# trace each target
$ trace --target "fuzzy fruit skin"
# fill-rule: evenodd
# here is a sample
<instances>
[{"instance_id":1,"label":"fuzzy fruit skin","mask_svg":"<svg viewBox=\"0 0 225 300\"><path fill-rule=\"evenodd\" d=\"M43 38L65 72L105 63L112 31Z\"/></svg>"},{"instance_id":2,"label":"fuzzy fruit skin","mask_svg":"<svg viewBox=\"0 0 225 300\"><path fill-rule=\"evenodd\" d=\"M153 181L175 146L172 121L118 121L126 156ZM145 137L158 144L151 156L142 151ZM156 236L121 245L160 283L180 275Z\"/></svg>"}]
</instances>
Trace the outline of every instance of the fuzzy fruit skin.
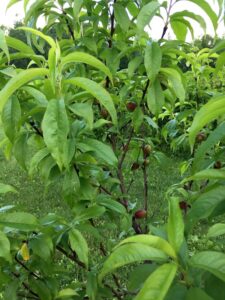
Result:
<instances>
[{"instance_id":1,"label":"fuzzy fruit skin","mask_svg":"<svg viewBox=\"0 0 225 300\"><path fill-rule=\"evenodd\" d=\"M133 112L136 108L137 106L136 102L130 101L131 102L127 102L126 107L129 112Z\"/></svg>"},{"instance_id":2,"label":"fuzzy fruit skin","mask_svg":"<svg viewBox=\"0 0 225 300\"><path fill-rule=\"evenodd\" d=\"M107 110L103 108L102 110L101 108L100 114L105 120L108 116L109 115Z\"/></svg>"},{"instance_id":3,"label":"fuzzy fruit skin","mask_svg":"<svg viewBox=\"0 0 225 300\"><path fill-rule=\"evenodd\" d=\"M146 210L140 210L136 211L134 215L136 219L140 219L145 218L147 214Z\"/></svg>"},{"instance_id":4,"label":"fuzzy fruit skin","mask_svg":"<svg viewBox=\"0 0 225 300\"><path fill-rule=\"evenodd\" d=\"M201 133L200 131L196 137L196 142L200 143L204 141L205 139L206 141L206 134L202 132Z\"/></svg>"},{"instance_id":5,"label":"fuzzy fruit skin","mask_svg":"<svg viewBox=\"0 0 225 300\"><path fill-rule=\"evenodd\" d=\"M222 164L221 161L216 161L214 164L214 169L221 169L222 168Z\"/></svg>"},{"instance_id":6,"label":"fuzzy fruit skin","mask_svg":"<svg viewBox=\"0 0 225 300\"><path fill-rule=\"evenodd\" d=\"M143 152L145 157L147 157L151 154L152 150L152 149L151 145L145 145L143 148Z\"/></svg>"},{"instance_id":7,"label":"fuzzy fruit skin","mask_svg":"<svg viewBox=\"0 0 225 300\"><path fill-rule=\"evenodd\" d=\"M134 162L131 167L132 172L133 171L137 170L140 166L139 163L135 162Z\"/></svg>"}]
</instances>

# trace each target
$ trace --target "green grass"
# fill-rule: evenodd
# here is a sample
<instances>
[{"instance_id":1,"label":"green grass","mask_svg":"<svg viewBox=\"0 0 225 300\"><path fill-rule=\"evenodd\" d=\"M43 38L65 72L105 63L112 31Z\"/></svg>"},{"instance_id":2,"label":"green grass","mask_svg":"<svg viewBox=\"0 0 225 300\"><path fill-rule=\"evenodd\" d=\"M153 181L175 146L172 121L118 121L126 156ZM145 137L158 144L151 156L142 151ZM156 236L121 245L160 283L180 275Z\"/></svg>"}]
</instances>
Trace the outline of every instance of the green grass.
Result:
<instances>
[{"instance_id":1,"label":"green grass","mask_svg":"<svg viewBox=\"0 0 225 300\"><path fill-rule=\"evenodd\" d=\"M70 210L62 198L60 190L60 185L50 185L47 190L42 181L36 176L30 178L24 170L20 168L14 160L10 161L7 161L0 155L0 182L10 184L16 188L19 194L9 194L0 196L1 206L8 205L16 205L16 210L20 210L32 213L38 216L42 216L50 212L59 213L65 216L70 216ZM154 161L151 161L148 168L149 192L149 208L150 216L153 215L155 220L163 217L166 213L167 204L165 198L165 192L170 186L180 180L179 167L181 160L173 157L165 164L160 165ZM135 171L137 172L127 174L126 178L128 182L133 175L135 179L130 191L131 197L130 201L136 204L136 208L138 209L143 207L143 187L142 170Z\"/></svg>"},{"instance_id":2,"label":"green grass","mask_svg":"<svg viewBox=\"0 0 225 300\"><path fill-rule=\"evenodd\" d=\"M6 161L1 155L0 158L0 182L11 185L17 189L18 193L13 195L12 193L6 194L0 196L0 206L9 205L16 205L15 209L19 211L23 211L32 213L39 217L44 215L50 212L59 213L65 216L69 214L69 209L66 204L61 197L60 186L49 186L47 189L42 181L37 176L30 178L24 170L20 168L14 160L10 161Z\"/></svg>"}]
</instances>

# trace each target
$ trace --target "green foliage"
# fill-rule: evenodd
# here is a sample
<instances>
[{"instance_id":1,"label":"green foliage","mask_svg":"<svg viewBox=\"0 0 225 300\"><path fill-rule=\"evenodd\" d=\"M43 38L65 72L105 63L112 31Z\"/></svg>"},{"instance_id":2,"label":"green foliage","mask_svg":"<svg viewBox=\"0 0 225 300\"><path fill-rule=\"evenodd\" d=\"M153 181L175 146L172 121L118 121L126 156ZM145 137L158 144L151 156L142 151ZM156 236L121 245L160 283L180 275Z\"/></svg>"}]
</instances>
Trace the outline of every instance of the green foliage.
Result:
<instances>
[{"instance_id":1,"label":"green foliage","mask_svg":"<svg viewBox=\"0 0 225 300\"><path fill-rule=\"evenodd\" d=\"M39 173L47 185L61 184L62 195L70 210L70 218L65 218L62 212L39 217L29 212L12 210L12 206L1 207L0 216L0 256L1 260L0 291L2 299L39 299L43 300L64 299L174 299L211 298L210 281L220 288L225 280L224 266L225 260L218 239L225 231L218 218L225 213L224 182L224 94L223 85L224 41L210 48L196 49L184 42L188 33L194 34L190 19L197 21L205 31L205 20L191 11L170 12L179 1L160 2L156 1L103 1L44 0L33 2L24 0L25 17L24 25L17 29L26 35L27 42L0 32L0 101L1 123L4 135L1 145L7 158L13 156L28 174ZM165 198L168 202L169 209L163 201L164 214L168 214L168 219L154 221L154 211L148 186L148 169L154 159L166 168L168 160L161 151L164 139L174 151L183 145L187 150L189 140L192 150L192 157L182 165L183 180L168 190ZM190 241L196 226L205 220L207 229L213 223L212 218L216 218L217 224L210 228L208 235L216 245L217 251L209 250L190 252ZM195 4L206 13L216 30L224 14L222 1L218 1L219 11L217 15L205 0L190 0L185 2ZM151 266L145 271L144 284L126 284L125 276L132 268L130 264L143 263L143 269L146 262ZM147 31L155 15L164 19L161 38L153 42ZM139 200L134 199L132 187L142 174L143 186L139 185ZM26 58L29 62L21 69L14 66L13 61ZM177 38L174 42L166 40L166 33L170 26ZM16 192L10 185L0 184L0 193ZM46 23L42 30L37 29L39 18L45 14ZM122 281L115 272L122 266L124 270ZM114 230L114 237L104 235L104 230ZM21 0L12 0L7 2L9 8ZM136 210L137 202L140 208Z\"/></svg>"}]
</instances>

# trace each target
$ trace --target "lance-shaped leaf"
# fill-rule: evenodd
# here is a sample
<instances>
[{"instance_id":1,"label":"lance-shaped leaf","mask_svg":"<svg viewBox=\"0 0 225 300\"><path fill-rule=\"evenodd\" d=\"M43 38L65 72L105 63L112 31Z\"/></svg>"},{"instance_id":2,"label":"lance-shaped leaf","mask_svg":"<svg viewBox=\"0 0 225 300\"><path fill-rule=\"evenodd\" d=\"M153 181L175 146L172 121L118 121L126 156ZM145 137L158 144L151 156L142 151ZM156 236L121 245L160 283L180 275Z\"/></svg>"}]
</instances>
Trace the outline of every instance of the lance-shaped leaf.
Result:
<instances>
[{"instance_id":1,"label":"lance-shaped leaf","mask_svg":"<svg viewBox=\"0 0 225 300\"><path fill-rule=\"evenodd\" d=\"M69 232L69 239L72 250L76 252L77 255L79 260L87 266L88 266L88 246L86 241L81 233L76 229L72 228Z\"/></svg>"},{"instance_id":2,"label":"lance-shaped leaf","mask_svg":"<svg viewBox=\"0 0 225 300\"><path fill-rule=\"evenodd\" d=\"M61 64L62 62L62 67L64 67L68 64L75 63L84 63L90 65L95 68L96 68L106 74L110 79L112 82L112 75L109 69L99 60L93 56L89 54L82 52L73 52L75 53L71 53L64 57L62 59Z\"/></svg>"},{"instance_id":3,"label":"lance-shaped leaf","mask_svg":"<svg viewBox=\"0 0 225 300\"><path fill-rule=\"evenodd\" d=\"M155 115L158 115L161 111L165 101L165 97L162 90L161 85L158 79L156 79L153 83L148 89L147 96L147 102L149 110Z\"/></svg>"},{"instance_id":4,"label":"lance-shaped leaf","mask_svg":"<svg viewBox=\"0 0 225 300\"><path fill-rule=\"evenodd\" d=\"M27 232L37 230L37 228L40 226L36 217L29 213L23 212L14 212L10 213L0 214L0 225L1 225L15 229L19 229L19 230Z\"/></svg>"},{"instance_id":5,"label":"lance-shaped leaf","mask_svg":"<svg viewBox=\"0 0 225 300\"><path fill-rule=\"evenodd\" d=\"M220 223L216 223L218 224L215 224L211 227L210 228L207 235L209 238L212 237L216 237L222 235L224 235L225 233L225 224Z\"/></svg>"},{"instance_id":6,"label":"lance-shaped leaf","mask_svg":"<svg viewBox=\"0 0 225 300\"><path fill-rule=\"evenodd\" d=\"M35 53L31 47L30 47L26 44L20 40L9 36L7 36L5 37L8 47L10 47L21 52L25 54L35 55Z\"/></svg>"},{"instance_id":7,"label":"lance-shaped leaf","mask_svg":"<svg viewBox=\"0 0 225 300\"><path fill-rule=\"evenodd\" d=\"M152 83L154 81L156 77L159 72L161 66L162 58L162 54L161 49L158 43L156 42L151 42L151 44L146 47L145 51L144 62L148 77Z\"/></svg>"},{"instance_id":8,"label":"lance-shaped leaf","mask_svg":"<svg viewBox=\"0 0 225 300\"><path fill-rule=\"evenodd\" d=\"M108 164L114 166L116 166L118 162L117 158L114 153L111 147L108 145L97 140L93 139L86 138L85 140L84 138L84 143L79 143L77 146L78 148L84 152L92 151L94 152L96 157Z\"/></svg>"},{"instance_id":9,"label":"lance-shaped leaf","mask_svg":"<svg viewBox=\"0 0 225 300\"><path fill-rule=\"evenodd\" d=\"M71 105L70 104L69 108L73 113L79 116L84 118L86 121L90 129L94 128L93 127L94 114L93 113L92 104L90 103L75 103Z\"/></svg>"},{"instance_id":10,"label":"lance-shaped leaf","mask_svg":"<svg viewBox=\"0 0 225 300\"><path fill-rule=\"evenodd\" d=\"M164 261L168 258L167 257L163 251L162 253L162 251L147 245L139 243L129 243L127 244L126 244L116 248L115 250L104 263L103 267L99 276L99 281L101 282L104 277L109 273L120 267L136 262L145 261L145 260Z\"/></svg>"},{"instance_id":11,"label":"lance-shaped leaf","mask_svg":"<svg viewBox=\"0 0 225 300\"><path fill-rule=\"evenodd\" d=\"M143 6L137 18L137 27L139 31L144 30L145 26L149 24L152 19L155 15L160 6L160 4L156 1L151 1L151 2Z\"/></svg>"},{"instance_id":12,"label":"lance-shaped leaf","mask_svg":"<svg viewBox=\"0 0 225 300\"><path fill-rule=\"evenodd\" d=\"M69 123L66 111L65 104L63 99L52 99L48 104L42 123L43 134L44 140L50 152L57 163L60 169L66 165L65 152L67 144L67 136L69 132Z\"/></svg>"},{"instance_id":13,"label":"lance-shaped leaf","mask_svg":"<svg viewBox=\"0 0 225 300\"><path fill-rule=\"evenodd\" d=\"M0 233L0 257L3 258L8 261L11 262L10 245L10 243L6 235L1 230Z\"/></svg>"},{"instance_id":14,"label":"lance-shaped leaf","mask_svg":"<svg viewBox=\"0 0 225 300\"><path fill-rule=\"evenodd\" d=\"M213 9L207 1L203 0L188 0L193 3L194 3L200 7L209 17L213 25L215 31L217 29L218 23L218 18L216 14Z\"/></svg>"},{"instance_id":15,"label":"lance-shaped leaf","mask_svg":"<svg viewBox=\"0 0 225 300\"><path fill-rule=\"evenodd\" d=\"M225 282L225 254L220 252L210 251L203 251L205 252L200 252L196 254L191 258L190 263L193 267L202 269L209 272L213 274L220 279Z\"/></svg>"},{"instance_id":16,"label":"lance-shaped leaf","mask_svg":"<svg viewBox=\"0 0 225 300\"><path fill-rule=\"evenodd\" d=\"M218 205L224 201L225 201L225 187L223 186L216 186L216 187L200 195L194 203L188 215L188 226L193 226L198 220L206 218L210 216Z\"/></svg>"},{"instance_id":17,"label":"lance-shaped leaf","mask_svg":"<svg viewBox=\"0 0 225 300\"><path fill-rule=\"evenodd\" d=\"M66 83L74 85L83 89L87 91L93 96L106 108L110 115L114 124L117 124L117 115L115 107L112 99L110 95L105 89L95 82L89 79L85 78L77 77L75 77L64 81L64 83Z\"/></svg>"},{"instance_id":18,"label":"lance-shaped leaf","mask_svg":"<svg viewBox=\"0 0 225 300\"><path fill-rule=\"evenodd\" d=\"M44 34L40 31L37 30L33 28L27 27L19 27L18 30L23 30L27 32L29 32L35 35L40 37L46 41L53 49L56 49L56 45L55 41L51 37Z\"/></svg>"},{"instance_id":19,"label":"lance-shaped leaf","mask_svg":"<svg viewBox=\"0 0 225 300\"><path fill-rule=\"evenodd\" d=\"M10 59L9 52L7 44L5 37L5 35L3 31L3 30L0 29L0 50L1 48L6 55L9 62Z\"/></svg>"},{"instance_id":20,"label":"lance-shaped leaf","mask_svg":"<svg viewBox=\"0 0 225 300\"><path fill-rule=\"evenodd\" d=\"M225 97L223 96L219 96L213 98L198 111L195 116L191 127L189 133L189 140L192 147L193 148L196 136L201 129L207 124L217 118L224 115L225 113Z\"/></svg>"},{"instance_id":21,"label":"lance-shaped leaf","mask_svg":"<svg viewBox=\"0 0 225 300\"><path fill-rule=\"evenodd\" d=\"M126 10L124 6L118 3L116 3L115 2L114 7L115 18L117 22L120 26L122 30L126 32L129 29L130 21L129 17Z\"/></svg>"},{"instance_id":22,"label":"lance-shaped leaf","mask_svg":"<svg viewBox=\"0 0 225 300\"><path fill-rule=\"evenodd\" d=\"M6 135L13 144L13 142L14 140L19 128L19 122L21 118L21 111L20 104L17 98L18 97L12 96L9 101L6 103L2 112L2 121L4 130Z\"/></svg>"},{"instance_id":23,"label":"lance-shaped leaf","mask_svg":"<svg viewBox=\"0 0 225 300\"><path fill-rule=\"evenodd\" d=\"M171 198L169 204L169 215L167 229L168 235L168 239L170 243L173 247L176 252L177 253L178 253L182 244L184 240L184 224L182 215L181 210L179 206L179 202L178 198Z\"/></svg>"},{"instance_id":24,"label":"lance-shaped leaf","mask_svg":"<svg viewBox=\"0 0 225 300\"><path fill-rule=\"evenodd\" d=\"M176 274L177 269L177 265L173 264L164 264L156 269L148 278L145 282L141 290L138 294L134 299L135 300L161 300L165 299L165 297L173 281Z\"/></svg>"},{"instance_id":25,"label":"lance-shaped leaf","mask_svg":"<svg viewBox=\"0 0 225 300\"><path fill-rule=\"evenodd\" d=\"M4 194L10 192L16 193L16 192L15 188L10 185L5 184L1 183L0 184L0 194Z\"/></svg>"},{"instance_id":26,"label":"lance-shaped leaf","mask_svg":"<svg viewBox=\"0 0 225 300\"><path fill-rule=\"evenodd\" d=\"M151 235L143 234L141 234L139 235L127 238L117 245L116 248L124 244L131 243L139 243L147 245L162 251L169 256L173 258L176 258L176 254L174 250L168 242L160 237Z\"/></svg>"},{"instance_id":27,"label":"lance-shaped leaf","mask_svg":"<svg viewBox=\"0 0 225 300\"><path fill-rule=\"evenodd\" d=\"M49 71L47 69L43 68L37 68L33 69L30 69L22 71L16 76L9 80L7 84L5 86L0 92L0 112L1 112L6 102L11 95L18 89L22 86L38 77L40 77L48 75Z\"/></svg>"}]
</instances>

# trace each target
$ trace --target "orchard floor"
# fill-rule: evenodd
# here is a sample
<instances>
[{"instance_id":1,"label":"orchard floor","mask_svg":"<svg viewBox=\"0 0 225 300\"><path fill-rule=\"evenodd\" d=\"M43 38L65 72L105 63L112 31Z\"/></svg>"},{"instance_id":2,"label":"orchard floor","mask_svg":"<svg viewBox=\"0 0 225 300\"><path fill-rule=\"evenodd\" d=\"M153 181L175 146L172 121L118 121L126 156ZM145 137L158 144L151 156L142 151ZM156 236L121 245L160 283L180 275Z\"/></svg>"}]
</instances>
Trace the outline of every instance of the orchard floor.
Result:
<instances>
[{"instance_id":1,"label":"orchard floor","mask_svg":"<svg viewBox=\"0 0 225 300\"><path fill-rule=\"evenodd\" d=\"M10 184L16 188L18 192L17 194L0 195L0 207L7 205L15 205L15 210L29 212L38 216L42 216L50 212L59 213L68 217L70 214L70 210L62 198L60 192L60 185L53 185L46 188L44 183L37 176L29 177L26 172L17 165L15 161L6 161L0 153L0 182ZM180 177L179 166L181 162L180 158L173 157L167 160L165 168L165 163L161 166L154 161L150 162L148 175L149 183L149 202L150 214L154 215L154 219L157 219L167 215L165 211L167 206L165 198L165 193L170 186L180 181ZM141 204L143 197L143 188L142 172L138 170L134 175L135 179L138 178L132 186L131 193L132 197L131 202L137 202L137 208L141 208ZM126 180L130 180L132 173L126 175Z\"/></svg>"}]
</instances>

